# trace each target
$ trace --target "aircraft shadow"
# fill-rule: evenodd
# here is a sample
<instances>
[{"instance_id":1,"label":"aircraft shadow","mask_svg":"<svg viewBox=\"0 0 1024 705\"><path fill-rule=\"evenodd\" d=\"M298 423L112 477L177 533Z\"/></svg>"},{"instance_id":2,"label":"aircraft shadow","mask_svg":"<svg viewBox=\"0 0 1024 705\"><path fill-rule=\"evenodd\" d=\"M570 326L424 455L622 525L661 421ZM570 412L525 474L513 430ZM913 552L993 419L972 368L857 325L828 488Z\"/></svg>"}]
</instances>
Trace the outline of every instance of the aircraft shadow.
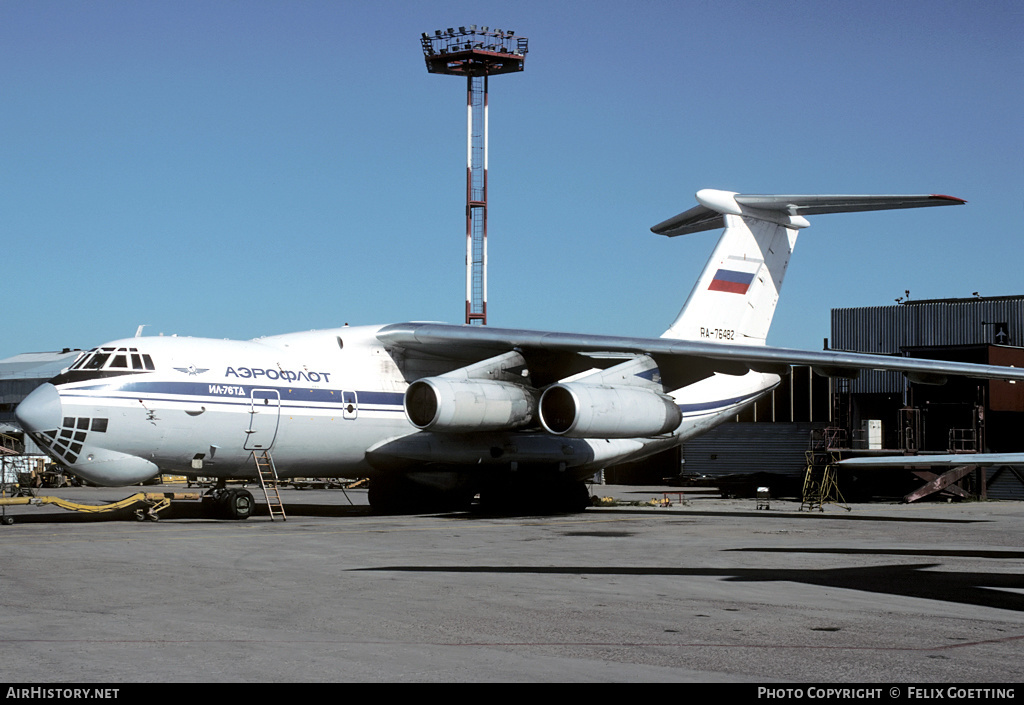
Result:
<instances>
[{"instance_id":1,"label":"aircraft shadow","mask_svg":"<svg viewBox=\"0 0 1024 705\"><path fill-rule=\"evenodd\" d=\"M893 556L979 558L1006 560L1024 560L1024 551L1018 551L994 549L867 549L845 548L737 548L724 550L728 551L776 553L808 553L846 555L886 555Z\"/></svg>"},{"instance_id":2,"label":"aircraft shadow","mask_svg":"<svg viewBox=\"0 0 1024 705\"><path fill-rule=\"evenodd\" d=\"M733 511L688 510L681 512L666 512L662 515L667 518L678 519L689 517L734 517L763 519L769 521L777 519L791 520L795 517L801 517L848 521L895 522L957 524L970 524L988 520L968 519L936 518L912 516L880 515L876 514L864 515L845 513L800 512L746 511ZM635 510L615 508L607 511L616 514L634 514L652 516L658 516L657 511L639 509Z\"/></svg>"},{"instance_id":3,"label":"aircraft shadow","mask_svg":"<svg viewBox=\"0 0 1024 705\"><path fill-rule=\"evenodd\" d=\"M284 507L287 516L320 517L326 518L339 517L356 517L371 516L375 514L369 505L333 505L290 503L285 502ZM253 514L254 517L265 517L269 515L266 505L258 504Z\"/></svg>"},{"instance_id":4,"label":"aircraft shadow","mask_svg":"<svg viewBox=\"0 0 1024 705\"><path fill-rule=\"evenodd\" d=\"M356 571L433 573L479 573L593 576L598 575L621 576L717 577L730 582L792 582L810 585L940 601L946 603L981 606L995 609L1024 612L1024 594L1015 594L1015 590L1024 591L1024 574L977 573L936 570L937 564L917 564L813 569L743 568L686 568L622 566L616 567L582 566L550 567L500 566L387 566L352 569Z\"/></svg>"},{"instance_id":5,"label":"aircraft shadow","mask_svg":"<svg viewBox=\"0 0 1024 705\"><path fill-rule=\"evenodd\" d=\"M45 507L33 507L31 511L9 512L16 524L40 524L44 523L65 524L115 522L131 522L136 520L135 507L96 513L79 512ZM373 512L368 505L335 505L292 503L284 504L286 516L294 516L334 518L371 516ZM210 516L207 508L198 501L174 501L172 505L159 513L159 520L198 519L221 523L232 521ZM267 505L257 502L252 513L252 518L265 518L269 516Z\"/></svg>"},{"instance_id":6,"label":"aircraft shadow","mask_svg":"<svg viewBox=\"0 0 1024 705\"><path fill-rule=\"evenodd\" d=\"M805 512L796 514L792 512L778 513L767 511L712 511L706 510L666 511L647 509L602 508L586 510L586 513L616 515L634 515L678 521L699 517L722 517L771 520L791 520L796 516L807 517L809 521L814 517L821 519L832 519L846 521L858 521L910 523L970 524L988 520L917 517L910 516L835 514L824 514L817 512ZM491 512L475 509L442 514L445 518L473 520L478 519L513 518L549 518L553 516L579 516L579 513L548 513L525 511Z\"/></svg>"}]
</instances>

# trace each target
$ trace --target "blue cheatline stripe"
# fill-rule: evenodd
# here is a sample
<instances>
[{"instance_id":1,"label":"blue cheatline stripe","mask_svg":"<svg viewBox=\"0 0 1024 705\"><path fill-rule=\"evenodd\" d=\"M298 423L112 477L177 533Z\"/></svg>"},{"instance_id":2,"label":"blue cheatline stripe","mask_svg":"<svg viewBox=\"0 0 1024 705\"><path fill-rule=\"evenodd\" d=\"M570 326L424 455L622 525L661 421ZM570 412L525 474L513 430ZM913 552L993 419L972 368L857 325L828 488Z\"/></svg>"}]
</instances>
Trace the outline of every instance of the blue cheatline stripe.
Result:
<instances>
[{"instance_id":1,"label":"blue cheatline stripe","mask_svg":"<svg viewBox=\"0 0 1024 705\"><path fill-rule=\"evenodd\" d=\"M683 414L720 410L749 401L765 393L768 390L761 390L733 398L688 404L677 404Z\"/></svg>"},{"instance_id":2,"label":"blue cheatline stripe","mask_svg":"<svg viewBox=\"0 0 1024 705\"><path fill-rule=\"evenodd\" d=\"M360 408L369 405L402 407L404 394L400 392L394 392L278 387L267 385L248 385L190 382L139 381L83 386L62 390L62 394L93 398L97 397L89 392L108 392L107 397L114 398L116 393L145 396L152 395L162 395L201 398L222 403L249 403L253 390L273 390L279 393L283 404L306 403L333 404L339 407L348 402L342 392L350 393L354 391Z\"/></svg>"},{"instance_id":3,"label":"blue cheatline stripe","mask_svg":"<svg viewBox=\"0 0 1024 705\"><path fill-rule=\"evenodd\" d=\"M240 406L249 404L253 390L274 390L280 393L282 405L291 408L302 408L309 404L328 404L332 406L324 407L308 406L307 408L342 411L346 402L342 392L350 393L354 391L359 408L364 410L371 406L391 408L373 410L380 411L403 411L404 393L397 392L318 389L257 385L227 385L193 382L138 381L112 384L98 384L62 390L63 395L80 397L84 399L111 398L126 398L116 393L141 396L162 395L177 397L189 397L189 401L199 398L210 402ZM765 389L730 398L678 405L683 415L717 411L749 401L763 394ZM89 392L109 392L101 396ZM171 398L162 401L177 401Z\"/></svg>"}]
</instances>

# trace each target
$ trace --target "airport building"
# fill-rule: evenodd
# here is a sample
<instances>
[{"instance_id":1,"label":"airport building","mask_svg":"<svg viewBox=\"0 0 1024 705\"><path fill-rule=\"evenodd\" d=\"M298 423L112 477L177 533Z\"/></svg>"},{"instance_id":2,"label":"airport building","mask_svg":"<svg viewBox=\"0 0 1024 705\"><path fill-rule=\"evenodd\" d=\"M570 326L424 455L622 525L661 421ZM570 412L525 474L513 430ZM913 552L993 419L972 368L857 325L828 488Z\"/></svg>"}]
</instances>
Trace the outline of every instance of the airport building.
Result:
<instances>
[{"instance_id":1,"label":"airport building","mask_svg":"<svg viewBox=\"0 0 1024 705\"><path fill-rule=\"evenodd\" d=\"M80 353L80 350L65 349L59 352L27 353L18 355L0 361L0 433L21 435L22 431L15 418L14 411L20 401L41 384L56 376L63 369L71 365Z\"/></svg>"},{"instance_id":2,"label":"airport building","mask_svg":"<svg viewBox=\"0 0 1024 705\"><path fill-rule=\"evenodd\" d=\"M0 361L0 483L13 483L17 481L17 474L33 469L39 472L47 461L43 453L23 431L14 416L14 411L20 401L41 384L55 376L64 368L72 364L81 351L66 349L60 352L44 353L25 353Z\"/></svg>"},{"instance_id":3,"label":"airport building","mask_svg":"<svg viewBox=\"0 0 1024 705\"><path fill-rule=\"evenodd\" d=\"M961 379L909 379L898 372L867 372L854 379L818 377L805 368L796 368L775 392L730 422L684 444L680 456L684 477L748 479L745 485L767 481L780 488L779 493L791 494L806 471L809 451L823 448L837 457L865 454L882 455L948 453L1024 452L1024 386L1008 382ZM975 296L967 299L904 300L890 306L834 309L831 315L830 348L844 351L1024 367L1024 296L986 297ZM1024 499L1024 475L1019 468L995 467L978 473L967 482L971 494L991 498ZM861 490L873 495L901 496L923 481L907 470L892 469L859 474L858 480L870 483ZM666 472L674 463L668 458L654 472Z\"/></svg>"},{"instance_id":4,"label":"airport building","mask_svg":"<svg viewBox=\"0 0 1024 705\"><path fill-rule=\"evenodd\" d=\"M870 419L882 419L880 444L908 452L929 451L1003 452L1019 449L1018 430L1024 420L1024 386L1008 382L950 379L944 384L927 384L938 380L908 380L896 373L871 372L839 385L835 391L838 426L862 430ZM832 310L832 346L839 349L890 355L904 354L916 357L1024 367L1024 296L962 299L905 301L893 306Z\"/></svg>"}]
</instances>

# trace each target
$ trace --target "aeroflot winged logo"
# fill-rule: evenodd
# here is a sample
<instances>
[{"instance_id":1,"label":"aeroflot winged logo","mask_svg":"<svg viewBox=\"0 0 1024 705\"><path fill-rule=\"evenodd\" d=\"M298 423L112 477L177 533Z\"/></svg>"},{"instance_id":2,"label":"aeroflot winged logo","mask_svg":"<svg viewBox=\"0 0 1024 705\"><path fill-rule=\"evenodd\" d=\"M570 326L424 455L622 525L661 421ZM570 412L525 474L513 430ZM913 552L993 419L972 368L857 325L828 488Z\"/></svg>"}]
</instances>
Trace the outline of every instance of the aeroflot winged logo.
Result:
<instances>
[{"instance_id":1,"label":"aeroflot winged logo","mask_svg":"<svg viewBox=\"0 0 1024 705\"><path fill-rule=\"evenodd\" d=\"M208 371L208 368L197 368L193 365L186 368L179 367L173 368L177 371L181 372L190 376L194 376L202 374Z\"/></svg>"}]
</instances>

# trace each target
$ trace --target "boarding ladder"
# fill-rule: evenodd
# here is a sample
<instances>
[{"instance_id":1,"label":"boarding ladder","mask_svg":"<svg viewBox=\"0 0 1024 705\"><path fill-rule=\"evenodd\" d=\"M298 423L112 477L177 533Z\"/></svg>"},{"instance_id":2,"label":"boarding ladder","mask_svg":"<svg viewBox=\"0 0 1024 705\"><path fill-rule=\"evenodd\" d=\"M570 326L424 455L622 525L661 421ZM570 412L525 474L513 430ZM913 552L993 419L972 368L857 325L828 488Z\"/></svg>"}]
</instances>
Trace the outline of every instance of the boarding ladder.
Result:
<instances>
[{"instance_id":1,"label":"boarding ladder","mask_svg":"<svg viewBox=\"0 0 1024 705\"><path fill-rule=\"evenodd\" d=\"M257 472L266 500L269 514L272 521L278 516L285 522L287 519L278 488L279 480L273 460L269 450L263 450L259 455L254 450L251 454L255 462Z\"/></svg>"}]
</instances>

